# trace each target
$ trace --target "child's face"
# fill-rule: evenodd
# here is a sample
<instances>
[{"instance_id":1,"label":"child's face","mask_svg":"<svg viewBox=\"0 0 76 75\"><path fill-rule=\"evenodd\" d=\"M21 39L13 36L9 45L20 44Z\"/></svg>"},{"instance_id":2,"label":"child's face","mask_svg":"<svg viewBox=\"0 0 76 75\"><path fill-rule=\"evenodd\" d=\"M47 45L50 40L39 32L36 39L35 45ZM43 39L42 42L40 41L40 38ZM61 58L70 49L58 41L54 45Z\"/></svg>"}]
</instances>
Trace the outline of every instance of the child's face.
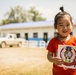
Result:
<instances>
[{"instance_id":1,"label":"child's face","mask_svg":"<svg viewBox=\"0 0 76 75\"><path fill-rule=\"evenodd\" d=\"M72 30L73 25L71 21L69 16L68 15L64 15L63 17L58 20L57 25L57 29L59 34L64 37L68 36Z\"/></svg>"}]
</instances>

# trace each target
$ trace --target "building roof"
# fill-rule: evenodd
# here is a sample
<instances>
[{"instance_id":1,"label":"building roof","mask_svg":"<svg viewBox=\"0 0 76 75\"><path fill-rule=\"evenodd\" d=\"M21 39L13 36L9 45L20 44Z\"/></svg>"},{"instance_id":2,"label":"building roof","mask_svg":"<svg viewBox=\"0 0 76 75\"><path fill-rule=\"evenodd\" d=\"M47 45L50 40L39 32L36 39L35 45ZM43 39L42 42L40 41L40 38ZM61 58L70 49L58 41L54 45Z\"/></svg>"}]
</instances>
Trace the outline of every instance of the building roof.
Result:
<instances>
[{"instance_id":1,"label":"building roof","mask_svg":"<svg viewBox=\"0 0 76 75\"><path fill-rule=\"evenodd\" d=\"M49 26L53 26L53 21L37 21L35 22L29 22L17 23L5 24L7 25L0 26L0 29L9 29L20 28L24 28L37 27L42 27Z\"/></svg>"},{"instance_id":2,"label":"building roof","mask_svg":"<svg viewBox=\"0 0 76 75\"><path fill-rule=\"evenodd\" d=\"M0 29L8 29L21 28L25 28L36 27L40 27L53 26L54 22L53 20L48 20L50 21L42 21L30 22L17 23L5 24L7 25L0 26ZM76 24L76 19L73 19L74 24Z\"/></svg>"}]
</instances>

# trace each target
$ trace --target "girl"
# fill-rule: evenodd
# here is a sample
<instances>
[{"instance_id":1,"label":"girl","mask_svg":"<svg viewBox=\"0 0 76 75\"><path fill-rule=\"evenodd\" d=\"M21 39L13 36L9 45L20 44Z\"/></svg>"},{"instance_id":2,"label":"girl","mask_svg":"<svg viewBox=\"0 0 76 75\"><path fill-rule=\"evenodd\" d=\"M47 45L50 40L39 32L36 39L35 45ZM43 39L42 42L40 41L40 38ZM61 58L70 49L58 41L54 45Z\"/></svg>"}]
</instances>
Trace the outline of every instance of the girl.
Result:
<instances>
[{"instance_id":1,"label":"girl","mask_svg":"<svg viewBox=\"0 0 76 75\"><path fill-rule=\"evenodd\" d=\"M62 45L66 44L64 45L76 46L76 38L70 34L72 31L73 25L72 18L70 14L64 11L63 7L60 8L61 12L58 13L55 17L54 22L54 26L57 31L58 31L58 35L50 40L50 41L47 47L48 52L47 57L50 62L53 62L53 68L52 72L53 70L53 75L76 75L76 69L67 68L63 67L59 67L59 65L63 64L63 60L57 57L57 55L56 55L58 51L57 52L58 48L58 45Z\"/></svg>"}]
</instances>

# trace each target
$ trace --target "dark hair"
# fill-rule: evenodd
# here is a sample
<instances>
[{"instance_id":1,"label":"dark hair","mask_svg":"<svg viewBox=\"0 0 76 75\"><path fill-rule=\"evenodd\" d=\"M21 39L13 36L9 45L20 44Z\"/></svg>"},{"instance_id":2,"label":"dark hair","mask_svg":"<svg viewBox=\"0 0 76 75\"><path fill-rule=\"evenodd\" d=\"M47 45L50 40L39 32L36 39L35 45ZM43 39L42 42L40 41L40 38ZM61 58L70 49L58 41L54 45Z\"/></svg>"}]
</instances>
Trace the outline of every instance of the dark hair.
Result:
<instances>
[{"instance_id":1,"label":"dark hair","mask_svg":"<svg viewBox=\"0 0 76 75\"><path fill-rule=\"evenodd\" d=\"M64 11L64 7L62 7L64 6L60 7L61 12L57 13L54 19L54 26L56 30L56 26L57 24L59 19L63 17L64 15L68 15L70 19L71 23L72 22L72 18L70 14L68 12Z\"/></svg>"}]
</instances>

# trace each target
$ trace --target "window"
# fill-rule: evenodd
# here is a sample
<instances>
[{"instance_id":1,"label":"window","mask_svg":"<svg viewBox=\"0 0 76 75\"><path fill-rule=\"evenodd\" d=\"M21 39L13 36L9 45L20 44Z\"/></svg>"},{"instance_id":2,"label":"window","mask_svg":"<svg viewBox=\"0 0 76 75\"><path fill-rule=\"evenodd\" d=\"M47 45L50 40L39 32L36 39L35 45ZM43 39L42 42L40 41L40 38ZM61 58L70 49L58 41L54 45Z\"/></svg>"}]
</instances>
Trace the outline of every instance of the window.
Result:
<instances>
[{"instance_id":1,"label":"window","mask_svg":"<svg viewBox=\"0 0 76 75\"><path fill-rule=\"evenodd\" d=\"M58 36L60 34L58 32L54 32L54 37Z\"/></svg>"},{"instance_id":2,"label":"window","mask_svg":"<svg viewBox=\"0 0 76 75\"><path fill-rule=\"evenodd\" d=\"M33 33L33 38L38 38L38 33Z\"/></svg>"},{"instance_id":3,"label":"window","mask_svg":"<svg viewBox=\"0 0 76 75\"><path fill-rule=\"evenodd\" d=\"M47 44L48 38L48 33L46 32L44 33L43 34L43 39Z\"/></svg>"},{"instance_id":4,"label":"window","mask_svg":"<svg viewBox=\"0 0 76 75\"><path fill-rule=\"evenodd\" d=\"M20 33L18 33L16 34L17 38L20 38Z\"/></svg>"},{"instance_id":5,"label":"window","mask_svg":"<svg viewBox=\"0 0 76 75\"><path fill-rule=\"evenodd\" d=\"M25 33L25 39L28 40L28 33Z\"/></svg>"},{"instance_id":6,"label":"window","mask_svg":"<svg viewBox=\"0 0 76 75\"><path fill-rule=\"evenodd\" d=\"M3 37L7 36L6 35L6 33L3 33Z\"/></svg>"},{"instance_id":7,"label":"window","mask_svg":"<svg viewBox=\"0 0 76 75\"><path fill-rule=\"evenodd\" d=\"M72 35L73 35L73 32L69 33Z\"/></svg>"}]
</instances>

